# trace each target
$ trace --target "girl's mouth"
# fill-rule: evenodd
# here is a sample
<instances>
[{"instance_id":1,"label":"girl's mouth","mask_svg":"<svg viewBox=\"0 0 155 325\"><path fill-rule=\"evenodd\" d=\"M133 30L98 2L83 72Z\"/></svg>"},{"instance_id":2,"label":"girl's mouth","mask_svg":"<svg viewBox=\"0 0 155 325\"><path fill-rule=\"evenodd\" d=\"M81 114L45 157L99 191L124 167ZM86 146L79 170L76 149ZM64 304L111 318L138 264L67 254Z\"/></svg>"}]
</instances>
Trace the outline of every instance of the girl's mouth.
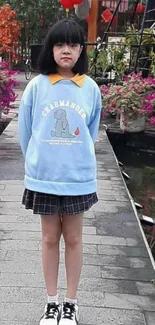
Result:
<instances>
[{"instance_id":1,"label":"girl's mouth","mask_svg":"<svg viewBox=\"0 0 155 325\"><path fill-rule=\"evenodd\" d=\"M63 57L62 60L71 60L71 58L65 57Z\"/></svg>"}]
</instances>

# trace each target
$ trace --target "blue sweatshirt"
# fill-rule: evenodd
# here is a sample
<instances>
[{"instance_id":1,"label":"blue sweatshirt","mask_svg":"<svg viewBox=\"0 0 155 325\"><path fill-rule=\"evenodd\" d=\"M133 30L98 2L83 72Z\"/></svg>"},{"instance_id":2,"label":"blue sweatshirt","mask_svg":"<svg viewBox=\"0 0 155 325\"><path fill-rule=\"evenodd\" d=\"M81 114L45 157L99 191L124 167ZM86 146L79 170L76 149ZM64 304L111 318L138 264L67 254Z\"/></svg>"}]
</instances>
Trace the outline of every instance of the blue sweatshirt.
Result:
<instances>
[{"instance_id":1,"label":"blue sweatshirt","mask_svg":"<svg viewBox=\"0 0 155 325\"><path fill-rule=\"evenodd\" d=\"M24 184L27 189L43 193L48 193L56 195L83 195L96 192L97 188L96 173L96 162L94 144L98 132L101 109L101 96L100 91L96 83L89 77L85 75L80 76L76 75L70 80L64 80L60 75L53 75L47 76L43 75L39 75L30 81L25 90L22 97L19 110L19 121L18 119L20 144L25 160L25 173Z\"/></svg>"}]
</instances>

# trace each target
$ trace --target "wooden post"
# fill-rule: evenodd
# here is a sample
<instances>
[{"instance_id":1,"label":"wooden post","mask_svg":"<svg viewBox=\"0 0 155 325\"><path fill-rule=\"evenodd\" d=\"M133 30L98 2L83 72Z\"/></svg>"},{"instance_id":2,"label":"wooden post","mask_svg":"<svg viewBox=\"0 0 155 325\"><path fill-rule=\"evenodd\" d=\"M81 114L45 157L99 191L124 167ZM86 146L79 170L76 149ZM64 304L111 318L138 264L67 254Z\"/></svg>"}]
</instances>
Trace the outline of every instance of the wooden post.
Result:
<instances>
[{"instance_id":1,"label":"wooden post","mask_svg":"<svg viewBox=\"0 0 155 325\"><path fill-rule=\"evenodd\" d=\"M89 14L88 32L88 42L95 42L97 37L97 24L98 16L99 0L92 0L90 13ZM88 46L88 51L92 49L93 46Z\"/></svg>"}]
</instances>

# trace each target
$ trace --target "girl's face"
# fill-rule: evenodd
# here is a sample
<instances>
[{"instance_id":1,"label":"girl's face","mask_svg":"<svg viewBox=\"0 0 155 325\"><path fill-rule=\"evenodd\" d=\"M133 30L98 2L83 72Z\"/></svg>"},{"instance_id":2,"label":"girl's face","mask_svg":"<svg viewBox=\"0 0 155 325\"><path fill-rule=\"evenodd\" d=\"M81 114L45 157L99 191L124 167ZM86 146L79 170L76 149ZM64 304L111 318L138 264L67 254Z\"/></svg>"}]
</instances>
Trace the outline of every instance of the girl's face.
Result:
<instances>
[{"instance_id":1,"label":"girl's face","mask_svg":"<svg viewBox=\"0 0 155 325\"><path fill-rule=\"evenodd\" d=\"M80 56L82 51L82 48L80 44L76 44L58 43L59 44L55 44L53 48L53 53L54 59L57 64L58 68L62 68L68 71L71 71L73 67L74 67Z\"/></svg>"}]
</instances>

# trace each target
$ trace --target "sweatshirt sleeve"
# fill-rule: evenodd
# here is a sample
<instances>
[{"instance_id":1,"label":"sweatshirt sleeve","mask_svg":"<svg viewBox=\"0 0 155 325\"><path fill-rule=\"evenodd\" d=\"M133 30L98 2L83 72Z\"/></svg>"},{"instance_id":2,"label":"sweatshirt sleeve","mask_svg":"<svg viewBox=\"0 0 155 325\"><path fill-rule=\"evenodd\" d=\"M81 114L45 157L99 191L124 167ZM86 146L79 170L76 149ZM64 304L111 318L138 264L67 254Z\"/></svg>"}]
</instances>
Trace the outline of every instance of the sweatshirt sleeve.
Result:
<instances>
[{"instance_id":1,"label":"sweatshirt sleeve","mask_svg":"<svg viewBox=\"0 0 155 325\"><path fill-rule=\"evenodd\" d=\"M89 128L90 134L94 143L95 143L98 133L100 121L101 113L102 106L101 93L98 87L97 92L97 97L95 102L94 109L89 126Z\"/></svg>"},{"instance_id":2,"label":"sweatshirt sleeve","mask_svg":"<svg viewBox=\"0 0 155 325\"><path fill-rule=\"evenodd\" d=\"M18 125L19 141L22 151L24 158L26 155L26 153L29 141L31 137L32 131L32 105L33 101L32 92L33 94L31 85L28 84L28 85L25 90L21 99L20 106L19 106Z\"/></svg>"}]
</instances>

